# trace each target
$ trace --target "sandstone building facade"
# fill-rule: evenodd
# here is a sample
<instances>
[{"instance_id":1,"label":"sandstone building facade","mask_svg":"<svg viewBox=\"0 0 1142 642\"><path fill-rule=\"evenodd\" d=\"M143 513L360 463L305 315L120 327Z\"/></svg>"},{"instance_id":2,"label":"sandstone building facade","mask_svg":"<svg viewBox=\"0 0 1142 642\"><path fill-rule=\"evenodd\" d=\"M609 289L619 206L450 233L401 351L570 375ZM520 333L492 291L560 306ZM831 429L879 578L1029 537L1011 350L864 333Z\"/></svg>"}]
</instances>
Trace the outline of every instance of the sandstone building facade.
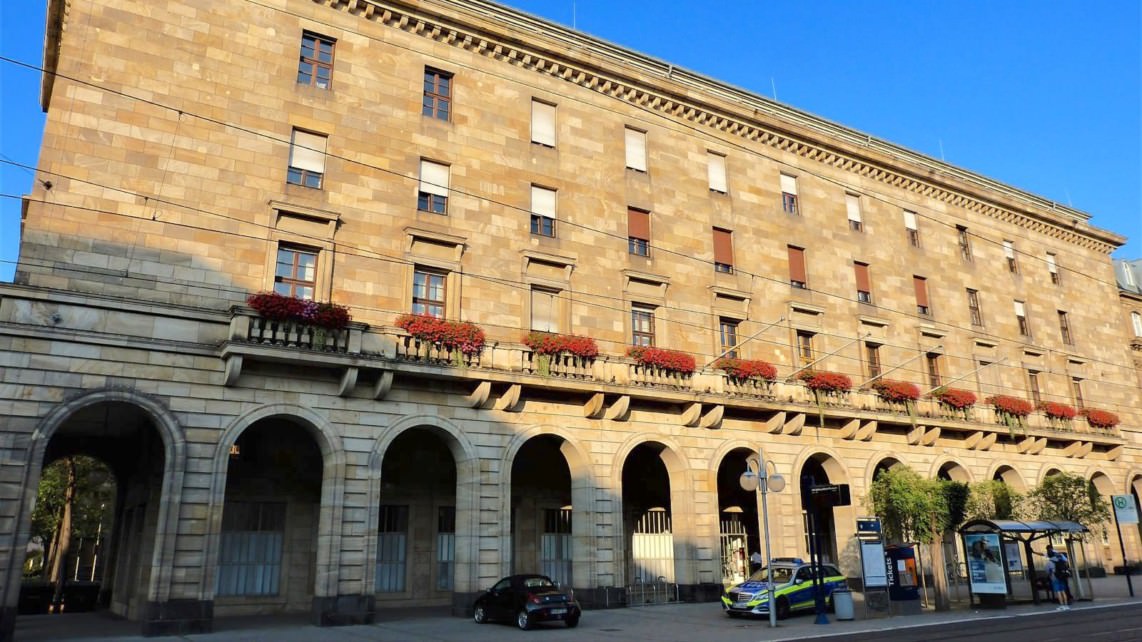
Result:
<instances>
[{"instance_id":1,"label":"sandstone building facade","mask_svg":"<svg viewBox=\"0 0 1142 642\"><path fill-rule=\"evenodd\" d=\"M219 614L311 610L322 624L368 621L379 608L433 604L466 611L476 593L509 572L543 571L575 587L582 602L607 607L643 599L707 599L735 574L736 547L757 548L757 497L736 485L748 457L760 449L786 477L850 484L857 502L828 519L825 553L856 577L851 538L874 472L900 462L927 474L966 481L999 479L1024 490L1055 470L1082 474L1105 496L1142 490L1139 400L1128 315L1106 314L1121 305L1109 254L1124 239L1092 225L1083 213L648 57L483 0L277 0L262 4L50 0L42 99L48 117L36 180L27 198L16 282L0 287L3 632L12 631L30 514L42 466L65 454L91 453L114 469L120 485L106 584L111 608L154 632L205 630ZM245 305L248 294L270 290L346 305L354 322L334 333L266 321ZM393 323L410 311L475 323L489 339L480 353L460 356L420 344ZM998 394L1114 412L1122 423L1109 429L1035 413L1013 429L982 399ZM923 398L911 413L865 386L877 377L971 390L981 401L965 415ZM807 554L799 484L769 498L775 556ZM543 360L521 342L530 329L593 337L601 352L596 358ZM692 375L663 372L625 356L632 343L682 351L697 361ZM775 364L779 378L769 385L734 379L712 365L726 354ZM819 399L794 376L807 368L848 374L856 390ZM1089 560L1110 567L1119 555L1113 532Z\"/></svg>"}]
</instances>

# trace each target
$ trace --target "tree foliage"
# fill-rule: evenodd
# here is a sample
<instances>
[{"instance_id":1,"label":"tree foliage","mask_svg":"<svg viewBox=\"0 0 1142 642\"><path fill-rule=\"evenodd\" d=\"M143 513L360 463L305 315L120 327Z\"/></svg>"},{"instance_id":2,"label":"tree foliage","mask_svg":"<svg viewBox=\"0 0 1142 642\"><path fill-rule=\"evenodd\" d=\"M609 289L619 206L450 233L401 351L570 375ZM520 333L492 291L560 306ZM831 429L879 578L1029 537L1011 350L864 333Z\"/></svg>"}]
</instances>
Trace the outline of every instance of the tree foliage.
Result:
<instances>
[{"instance_id":1,"label":"tree foliage","mask_svg":"<svg viewBox=\"0 0 1142 642\"><path fill-rule=\"evenodd\" d=\"M965 511L965 520L986 519L1013 519L1016 505L1022 496L1005 483L997 480L989 480L971 484Z\"/></svg>"},{"instance_id":2,"label":"tree foliage","mask_svg":"<svg viewBox=\"0 0 1142 642\"><path fill-rule=\"evenodd\" d=\"M1095 528L1111 519L1109 503L1100 495L1091 482L1080 476L1067 473L1059 473L1045 478L1041 484L1031 491L1019 502L1017 510L1019 516L1028 519L1033 519L1077 522L1089 528Z\"/></svg>"},{"instance_id":3,"label":"tree foliage","mask_svg":"<svg viewBox=\"0 0 1142 642\"><path fill-rule=\"evenodd\" d=\"M97 535L102 519L105 536L113 515L115 494L115 483L113 474L102 462L87 456L74 456L57 460L43 469L31 521L31 536L42 544L46 551L50 551L60 531L61 522L64 516L70 463L74 463L76 478L76 490L71 511L70 538L91 538ZM45 570L51 565L49 560L44 565Z\"/></svg>"}]
</instances>

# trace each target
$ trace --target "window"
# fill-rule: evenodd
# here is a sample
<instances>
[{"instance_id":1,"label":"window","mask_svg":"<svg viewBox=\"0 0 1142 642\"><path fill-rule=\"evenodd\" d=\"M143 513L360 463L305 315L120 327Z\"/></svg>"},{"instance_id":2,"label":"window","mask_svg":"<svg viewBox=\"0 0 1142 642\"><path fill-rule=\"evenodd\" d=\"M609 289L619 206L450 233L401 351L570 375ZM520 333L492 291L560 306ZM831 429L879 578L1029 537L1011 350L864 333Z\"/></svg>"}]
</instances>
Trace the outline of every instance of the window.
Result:
<instances>
[{"instance_id":1,"label":"window","mask_svg":"<svg viewBox=\"0 0 1142 642\"><path fill-rule=\"evenodd\" d=\"M1078 377L1071 377L1071 389L1073 401L1076 408L1080 410L1084 409L1085 405L1082 389L1082 379Z\"/></svg>"},{"instance_id":2,"label":"window","mask_svg":"<svg viewBox=\"0 0 1142 642\"><path fill-rule=\"evenodd\" d=\"M854 270L856 282L857 296L857 300L861 303L871 304L871 289L868 264L859 262L854 262Z\"/></svg>"},{"instance_id":3,"label":"window","mask_svg":"<svg viewBox=\"0 0 1142 642\"><path fill-rule=\"evenodd\" d=\"M452 74L426 67L424 71L424 90L422 106L422 115L445 121L450 121L451 90Z\"/></svg>"},{"instance_id":4,"label":"window","mask_svg":"<svg viewBox=\"0 0 1142 642\"><path fill-rule=\"evenodd\" d=\"M644 257L649 256L650 224L650 213L646 211L628 207L628 250L630 254Z\"/></svg>"},{"instance_id":5,"label":"window","mask_svg":"<svg viewBox=\"0 0 1142 642\"><path fill-rule=\"evenodd\" d=\"M786 174L780 174L780 185L782 193L782 205L783 211L789 214L795 215L799 214L798 203L797 178Z\"/></svg>"},{"instance_id":6,"label":"window","mask_svg":"<svg viewBox=\"0 0 1142 642\"><path fill-rule=\"evenodd\" d=\"M1060 274L1059 274L1056 256L1054 253L1047 253L1046 258L1047 266L1052 284L1056 285L1060 285Z\"/></svg>"},{"instance_id":7,"label":"window","mask_svg":"<svg viewBox=\"0 0 1142 642\"><path fill-rule=\"evenodd\" d=\"M910 245L920 248L920 238L916 213L904 209L903 213L904 223Z\"/></svg>"},{"instance_id":8,"label":"window","mask_svg":"<svg viewBox=\"0 0 1142 642\"><path fill-rule=\"evenodd\" d=\"M453 580L455 561L455 531L456 514L455 506L440 506L437 512L437 543L436 550L437 557L436 590L451 590L453 586Z\"/></svg>"},{"instance_id":9,"label":"window","mask_svg":"<svg viewBox=\"0 0 1142 642\"><path fill-rule=\"evenodd\" d=\"M414 272L412 307L412 313L431 316L438 318L444 318L446 313L446 274L442 272L418 267Z\"/></svg>"},{"instance_id":10,"label":"window","mask_svg":"<svg viewBox=\"0 0 1142 642\"><path fill-rule=\"evenodd\" d=\"M882 373L880 354L879 353L880 345L875 343L865 342L865 349L866 361L869 379L879 377Z\"/></svg>"},{"instance_id":11,"label":"window","mask_svg":"<svg viewBox=\"0 0 1142 642\"><path fill-rule=\"evenodd\" d=\"M805 249L789 245L788 249L790 281L790 285L795 288L802 289L807 289L807 282L805 256Z\"/></svg>"},{"instance_id":12,"label":"window","mask_svg":"<svg viewBox=\"0 0 1142 642\"><path fill-rule=\"evenodd\" d=\"M1134 334L1137 337L1142 337L1142 315L1138 312L1132 312L1131 316Z\"/></svg>"},{"instance_id":13,"label":"window","mask_svg":"<svg viewBox=\"0 0 1142 642\"><path fill-rule=\"evenodd\" d=\"M970 237L967 228L963 226L956 226L958 237L958 241L962 260L969 263L973 261Z\"/></svg>"},{"instance_id":14,"label":"window","mask_svg":"<svg viewBox=\"0 0 1142 642\"><path fill-rule=\"evenodd\" d=\"M405 591L407 570L406 563L408 556L409 505L381 505L379 513L375 592L401 592Z\"/></svg>"},{"instance_id":15,"label":"window","mask_svg":"<svg viewBox=\"0 0 1142 642\"><path fill-rule=\"evenodd\" d=\"M1018 265L1013 243L1012 241L1004 240L1003 242L1005 258L1009 272L1014 274L1018 274Z\"/></svg>"},{"instance_id":16,"label":"window","mask_svg":"<svg viewBox=\"0 0 1142 642\"><path fill-rule=\"evenodd\" d=\"M1132 267L1130 263L1123 262L1122 264L1125 281L1126 285L1132 288L1136 286L1136 283Z\"/></svg>"},{"instance_id":17,"label":"window","mask_svg":"<svg viewBox=\"0 0 1142 642\"><path fill-rule=\"evenodd\" d=\"M1073 337L1071 331L1067 312L1059 310L1058 315L1061 336L1064 344L1069 345L1073 345Z\"/></svg>"},{"instance_id":18,"label":"window","mask_svg":"<svg viewBox=\"0 0 1142 642\"><path fill-rule=\"evenodd\" d=\"M646 151L646 132L627 127L625 130L625 139L626 167L641 172L647 172Z\"/></svg>"},{"instance_id":19,"label":"window","mask_svg":"<svg viewBox=\"0 0 1142 642\"><path fill-rule=\"evenodd\" d=\"M977 386L981 397L985 397L994 393L998 388L995 382L995 374L991 367L994 363L980 359L976 370Z\"/></svg>"},{"instance_id":20,"label":"window","mask_svg":"<svg viewBox=\"0 0 1142 642\"><path fill-rule=\"evenodd\" d=\"M420 163L420 178L417 210L442 215L447 213L448 188L449 184L449 166L422 159Z\"/></svg>"},{"instance_id":21,"label":"window","mask_svg":"<svg viewBox=\"0 0 1142 642\"><path fill-rule=\"evenodd\" d=\"M970 316L972 325L981 327L985 324L983 324L978 291L973 289L967 288L967 296Z\"/></svg>"},{"instance_id":22,"label":"window","mask_svg":"<svg viewBox=\"0 0 1142 642\"><path fill-rule=\"evenodd\" d=\"M796 342L797 356L801 366L806 366L813 362L813 339L814 333L803 330L797 330L796 335Z\"/></svg>"},{"instance_id":23,"label":"window","mask_svg":"<svg viewBox=\"0 0 1142 642\"><path fill-rule=\"evenodd\" d=\"M917 313L924 316L930 316L931 312L928 294L927 281L925 277L917 276L914 275L914 288L916 300Z\"/></svg>"},{"instance_id":24,"label":"window","mask_svg":"<svg viewBox=\"0 0 1142 642\"><path fill-rule=\"evenodd\" d=\"M294 129L291 136L290 156L287 177L287 183L315 189L321 189L325 165L325 159L327 136L296 129Z\"/></svg>"},{"instance_id":25,"label":"window","mask_svg":"<svg viewBox=\"0 0 1142 642\"><path fill-rule=\"evenodd\" d=\"M1028 391L1034 406L1037 407L1041 404L1041 394L1037 371L1033 370L1027 370Z\"/></svg>"},{"instance_id":26,"label":"window","mask_svg":"<svg viewBox=\"0 0 1142 642\"><path fill-rule=\"evenodd\" d=\"M531 189L531 212L530 223L531 233L538 236L555 237L556 205L556 191L533 185Z\"/></svg>"},{"instance_id":27,"label":"window","mask_svg":"<svg viewBox=\"0 0 1142 642\"><path fill-rule=\"evenodd\" d=\"M649 306L634 304L631 309L632 329L632 344L638 346L653 346L655 342L654 313L654 308Z\"/></svg>"},{"instance_id":28,"label":"window","mask_svg":"<svg viewBox=\"0 0 1142 642\"><path fill-rule=\"evenodd\" d=\"M734 270L732 235L731 231L718 228L713 228L714 259L716 272L731 274Z\"/></svg>"},{"instance_id":29,"label":"window","mask_svg":"<svg viewBox=\"0 0 1142 642\"><path fill-rule=\"evenodd\" d=\"M860 200L858 195L850 194L846 194L845 196L848 221L850 229L857 232L863 232L863 227L860 205Z\"/></svg>"},{"instance_id":30,"label":"window","mask_svg":"<svg viewBox=\"0 0 1142 642\"><path fill-rule=\"evenodd\" d=\"M709 190L724 194L728 191L727 187L726 172L726 159L724 155L713 152L708 152L708 168Z\"/></svg>"},{"instance_id":31,"label":"window","mask_svg":"<svg viewBox=\"0 0 1142 642\"><path fill-rule=\"evenodd\" d=\"M532 121L531 142L550 147L554 147L556 142L556 106L548 103L532 99Z\"/></svg>"},{"instance_id":32,"label":"window","mask_svg":"<svg viewBox=\"0 0 1142 642\"><path fill-rule=\"evenodd\" d=\"M940 357L939 353L926 353L926 362L929 387L934 389L941 386Z\"/></svg>"},{"instance_id":33,"label":"window","mask_svg":"<svg viewBox=\"0 0 1142 642\"><path fill-rule=\"evenodd\" d=\"M286 515L286 504L274 502L233 502L227 501L223 512L216 586L216 596L270 596L279 594Z\"/></svg>"},{"instance_id":34,"label":"window","mask_svg":"<svg viewBox=\"0 0 1142 642\"><path fill-rule=\"evenodd\" d=\"M1024 302L1020 301L1014 301L1014 309L1019 328L1020 334L1026 337L1031 337L1031 333L1026 314Z\"/></svg>"},{"instance_id":35,"label":"window","mask_svg":"<svg viewBox=\"0 0 1142 642\"><path fill-rule=\"evenodd\" d=\"M321 89L329 89L331 82L331 75L333 66L334 40L312 33L304 32L302 38L297 83L304 85L311 85Z\"/></svg>"},{"instance_id":36,"label":"window","mask_svg":"<svg viewBox=\"0 0 1142 642\"><path fill-rule=\"evenodd\" d=\"M733 319L721 318L719 322L719 344L720 348L719 353L723 356L731 358L739 358L739 351L737 350L739 321Z\"/></svg>"},{"instance_id":37,"label":"window","mask_svg":"<svg viewBox=\"0 0 1142 642\"><path fill-rule=\"evenodd\" d=\"M533 287L531 291L531 320L530 329L536 331L554 333L560 332L560 308L559 292L543 288Z\"/></svg>"},{"instance_id":38,"label":"window","mask_svg":"<svg viewBox=\"0 0 1142 642\"><path fill-rule=\"evenodd\" d=\"M317 258L317 251L287 246L278 247L276 263L274 291L279 294L309 300L314 298Z\"/></svg>"}]
</instances>

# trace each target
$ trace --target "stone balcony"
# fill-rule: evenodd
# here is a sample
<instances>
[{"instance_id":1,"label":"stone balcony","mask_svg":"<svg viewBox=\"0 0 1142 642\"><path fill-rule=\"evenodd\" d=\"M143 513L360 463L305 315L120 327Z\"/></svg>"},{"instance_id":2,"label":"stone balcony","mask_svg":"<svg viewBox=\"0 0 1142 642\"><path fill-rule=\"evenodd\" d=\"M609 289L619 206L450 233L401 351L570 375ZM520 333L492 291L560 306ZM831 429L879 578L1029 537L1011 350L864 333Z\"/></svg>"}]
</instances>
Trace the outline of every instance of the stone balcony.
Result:
<instances>
[{"instance_id":1,"label":"stone balcony","mask_svg":"<svg viewBox=\"0 0 1142 642\"><path fill-rule=\"evenodd\" d=\"M355 395L359 383L368 386L374 399L383 399L397 378L448 380L467 392L466 401L473 407L519 412L527 395L555 391L567 402L581 404L586 417L626 422L632 400L679 406L679 420L684 426L717 429L726 415L756 422L765 433L799 435L807 425L847 440L870 441L879 433L903 435L909 445L935 446L938 441L974 450L989 450L999 443L1012 443L1021 453L1038 454L1049 447L1067 457L1119 458L1125 442L1118 429L1093 429L1083 418L1056 422L1037 411L1016 425L1006 425L990 406L979 404L965 412L952 410L931 399L921 399L910 408L903 404L885 402L874 391L858 389L842 394L816 396L800 382L739 380L711 368L684 375L641 365L627 357L606 355L590 358L539 355L519 343L489 342L478 355L466 355L421 341L394 327L373 328L357 322L339 331L322 330L294 322L272 322L257 316L252 309L237 307L232 310L229 337L219 350L226 367L226 385L237 385L245 362L263 362L324 368L339 373L341 396Z\"/></svg>"}]
</instances>

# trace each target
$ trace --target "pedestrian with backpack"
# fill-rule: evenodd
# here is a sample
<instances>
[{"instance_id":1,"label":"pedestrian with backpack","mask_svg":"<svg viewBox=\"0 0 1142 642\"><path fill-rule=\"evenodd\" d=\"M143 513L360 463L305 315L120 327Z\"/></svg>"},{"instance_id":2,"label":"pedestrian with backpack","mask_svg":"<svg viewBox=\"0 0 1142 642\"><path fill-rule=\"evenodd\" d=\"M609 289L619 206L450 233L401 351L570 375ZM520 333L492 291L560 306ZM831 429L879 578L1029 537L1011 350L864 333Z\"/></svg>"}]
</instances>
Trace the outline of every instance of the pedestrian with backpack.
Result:
<instances>
[{"instance_id":1,"label":"pedestrian with backpack","mask_svg":"<svg viewBox=\"0 0 1142 642\"><path fill-rule=\"evenodd\" d=\"M1070 610L1068 603L1068 596L1069 592L1068 581L1071 574L1069 561L1065 554L1056 552L1052 546L1048 545L1046 550L1047 556L1047 572L1051 583L1051 587L1059 604L1056 610Z\"/></svg>"}]
</instances>

